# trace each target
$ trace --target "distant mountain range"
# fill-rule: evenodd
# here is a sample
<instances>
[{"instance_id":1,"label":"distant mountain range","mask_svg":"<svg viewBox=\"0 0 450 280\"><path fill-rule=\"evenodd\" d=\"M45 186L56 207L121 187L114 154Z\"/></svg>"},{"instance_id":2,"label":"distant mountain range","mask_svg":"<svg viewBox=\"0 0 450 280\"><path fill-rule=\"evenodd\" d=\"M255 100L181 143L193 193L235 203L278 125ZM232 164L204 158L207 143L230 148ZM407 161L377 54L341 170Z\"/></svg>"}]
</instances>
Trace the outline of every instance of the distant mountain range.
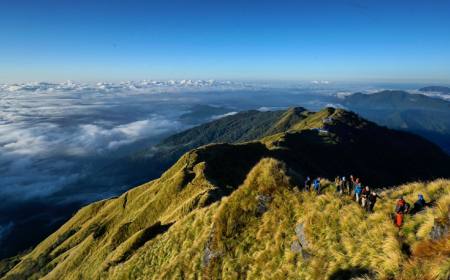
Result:
<instances>
[{"instance_id":1,"label":"distant mountain range","mask_svg":"<svg viewBox=\"0 0 450 280\"><path fill-rule=\"evenodd\" d=\"M420 89L419 90L419 91L424 92L437 92L441 93L450 94L450 87L440 86L426 86L428 87L424 87Z\"/></svg>"},{"instance_id":2,"label":"distant mountain range","mask_svg":"<svg viewBox=\"0 0 450 280\"><path fill-rule=\"evenodd\" d=\"M433 255L447 256L446 250L432 244L430 238L443 243L447 241L442 233L448 225L444 220L435 221L439 216L447 217L449 182L441 180L427 185L419 183L384 192L374 214L367 214L350 199L336 195L334 186L327 180L322 180L324 196L301 191L306 176L322 176L326 178L354 174L372 187L391 187L407 182L450 177L450 157L435 145L416 135L379 126L347 110L328 108L314 113L301 108L292 108L285 111L266 112L250 111L223 118L170 137L154 149L146 150L124 162L131 171L136 166L129 163L153 157L166 165L185 150L189 150L158 179L143 184L115 198L93 203L83 208L71 219L30 252L1 262L0 275L5 279L137 279L194 278L205 279L312 278L347 279L351 276L413 279L416 271L429 275L445 275L445 258L414 259L421 252L417 246L429 246ZM398 238L399 231L388 217L398 195L415 197L418 191L438 200L441 211L431 211L412 220L401 232L403 239ZM430 263L439 268L437 273L431 268Z\"/></svg>"},{"instance_id":3,"label":"distant mountain range","mask_svg":"<svg viewBox=\"0 0 450 280\"><path fill-rule=\"evenodd\" d=\"M336 102L368 119L391 128L412 132L422 136L437 144L450 154L450 102L442 99L430 97L420 94L413 94L403 91L392 91L388 90L370 94L356 93L345 97L343 100L338 98Z\"/></svg>"}]
</instances>

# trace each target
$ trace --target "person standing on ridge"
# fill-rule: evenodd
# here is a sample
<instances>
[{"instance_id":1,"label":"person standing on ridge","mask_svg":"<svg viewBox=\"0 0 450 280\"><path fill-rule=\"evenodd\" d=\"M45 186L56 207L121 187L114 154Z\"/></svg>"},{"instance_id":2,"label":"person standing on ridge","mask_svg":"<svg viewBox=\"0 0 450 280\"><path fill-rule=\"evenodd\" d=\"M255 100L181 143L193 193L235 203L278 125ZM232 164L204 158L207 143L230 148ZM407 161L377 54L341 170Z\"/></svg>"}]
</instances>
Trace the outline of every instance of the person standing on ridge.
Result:
<instances>
[{"instance_id":1,"label":"person standing on ridge","mask_svg":"<svg viewBox=\"0 0 450 280\"><path fill-rule=\"evenodd\" d=\"M351 192L353 192L356 186L356 180L354 176L352 175L350 175L349 183L350 183ZM351 196L351 193L350 194Z\"/></svg>"},{"instance_id":2,"label":"person standing on ridge","mask_svg":"<svg viewBox=\"0 0 450 280\"><path fill-rule=\"evenodd\" d=\"M409 210L409 204L404 200L403 196L400 196L398 201L397 202L395 210L395 222L396 226L400 228L403 224L404 216L404 214L407 214Z\"/></svg>"},{"instance_id":3,"label":"person standing on ridge","mask_svg":"<svg viewBox=\"0 0 450 280\"><path fill-rule=\"evenodd\" d=\"M351 188L350 181L346 179L345 175L343 178L342 176L343 191L344 189L345 194L350 196L351 194Z\"/></svg>"},{"instance_id":4,"label":"person standing on ridge","mask_svg":"<svg viewBox=\"0 0 450 280\"><path fill-rule=\"evenodd\" d=\"M416 213L423 210L424 208L429 206L429 205L425 200L423 195L421 194L418 195L418 200L414 203L413 208L411 211L411 213Z\"/></svg>"},{"instance_id":5,"label":"person standing on ridge","mask_svg":"<svg viewBox=\"0 0 450 280\"><path fill-rule=\"evenodd\" d=\"M321 178L319 177L316 179L315 179L313 183L314 189L319 196L320 193L320 189L321 185L320 182Z\"/></svg>"},{"instance_id":6,"label":"person standing on ridge","mask_svg":"<svg viewBox=\"0 0 450 280\"><path fill-rule=\"evenodd\" d=\"M311 180L309 176L308 176L305 181L304 185L304 189L307 191L310 191L311 187Z\"/></svg>"},{"instance_id":7,"label":"person standing on ridge","mask_svg":"<svg viewBox=\"0 0 450 280\"><path fill-rule=\"evenodd\" d=\"M342 195L342 188L341 181L339 176L338 175L335 179L336 192L340 195Z\"/></svg>"},{"instance_id":8,"label":"person standing on ridge","mask_svg":"<svg viewBox=\"0 0 450 280\"><path fill-rule=\"evenodd\" d=\"M356 179L355 184L354 190L355 198L357 203L360 203L361 194L362 190L361 184L359 183L359 179Z\"/></svg>"},{"instance_id":9,"label":"person standing on ridge","mask_svg":"<svg viewBox=\"0 0 450 280\"><path fill-rule=\"evenodd\" d=\"M366 187L362 189L361 194L361 205L364 209L368 211L368 198L370 194L370 189L367 185Z\"/></svg>"},{"instance_id":10,"label":"person standing on ridge","mask_svg":"<svg viewBox=\"0 0 450 280\"><path fill-rule=\"evenodd\" d=\"M345 190L345 177L341 177L343 178L340 178L339 186L340 192L339 192L341 196L344 194Z\"/></svg>"},{"instance_id":11,"label":"person standing on ridge","mask_svg":"<svg viewBox=\"0 0 450 280\"><path fill-rule=\"evenodd\" d=\"M368 199L368 204L369 204L368 208L369 212L373 213L373 211L375 204L377 200L377 198L382 198L374 191L372 191L369 196Z\"/></svg>"}]
</instances>

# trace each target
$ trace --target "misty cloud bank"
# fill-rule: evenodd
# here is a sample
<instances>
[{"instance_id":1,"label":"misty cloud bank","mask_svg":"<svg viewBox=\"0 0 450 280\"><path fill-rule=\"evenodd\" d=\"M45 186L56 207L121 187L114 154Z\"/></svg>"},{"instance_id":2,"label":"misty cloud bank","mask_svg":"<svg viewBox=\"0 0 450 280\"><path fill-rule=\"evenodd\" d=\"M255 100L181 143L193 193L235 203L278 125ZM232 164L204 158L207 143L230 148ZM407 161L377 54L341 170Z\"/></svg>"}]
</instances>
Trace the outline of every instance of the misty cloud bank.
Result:
<instances>
[{"instance_id":1,"label":"misty cloud bank","mask_svg":"<svg viewBox=\"0 0 450 280\"><path fill-rule=\"evenodd\" d=\"M0 84L0 200L0 247L5 244L13 244L15 238L20 249L24 249L43 237L62 222L82 203L115 195L132 186L113 186L107 191L94 189L77 193L75 182L87 176L94 175L97 169L141 150L150 148L169 135L201 123L232 115L242 110L257 109L265 111L282 109L292 106L303 106L315 111L330 103L330 98L337 92L352 91L346 86L340 87L328 82L313 82L291 85L238 83L217 81L186 81L142 81L134 82L85 84L69 82L61 83ZM17 247L0 249L0 256L14 253ZM31 228L41 231L33 236L21 236ZM72 191L61 198L69 186Z\"/></svg>"},{"instance_id":2,"label":"misty cloud bank","mask_svg":"<svg viewBox=\"0 0 450 280\"><path fill-rule=\"evenodd\" d=\"M344 95L353 91L347 86L338 86L328 81L315 81L291 84L281 83L255 83L205 80L183 80L179 81L132 81L117 83L102 83L90 84L70 82L54 83L47 82L14 84L0 84L0 197L9 200L26 200L35 197L45 197L92 171L93 167L101 165L137 150L153 145L167 135L200 123L231 115L246 109L274 110L296 105L316 109L326 106L340 106L329 102L326 98L336 93ZM199 110L198 105L211 106ZM190 114L190 118L182 118Z\"/></svg>"},{"instance_id":3,"label":"misty cloud bank","mask_svg":"<svg viewBox=\"0 0 450 280\"><path fill-rule=\"evenodd\" d=\"M46 195L83 175L92 160L96 162L112 158L119 155L121 149L135 142L148 138L157 138L169 132L176 131L182 127L173 114L157 110L158 104L167 102L158 97L150 98L136 97L131 99L121 95L115 96L84 93L80 94L67 93L63 94L41 90L37 92L19 91L1 92L0 111L0 197L6 196L12 199L26 199L36 196Z\"/></svg>"},{"instance_id":4,"label":"misty cloud bank","mask_svg":"<svg viewBox=\"0 0 450 280\"><path fill-rule=\"evenodd\" d=\"M193 90L197 91L212 90L235 90L256 88L255 86L248 83L240 82L205 80L170 80L166 81L145 80L141 81L129 81L117 83L111 83L101 82L92 84L80 83L69 81L61 83L37 82L9 84L0 84L0 92L23 92L46 93L84 93L98 93L102 94L107 93L123 93L127 94L134 93L156 93L167 92L165 93Z\"/></svg>"}]
</instances>

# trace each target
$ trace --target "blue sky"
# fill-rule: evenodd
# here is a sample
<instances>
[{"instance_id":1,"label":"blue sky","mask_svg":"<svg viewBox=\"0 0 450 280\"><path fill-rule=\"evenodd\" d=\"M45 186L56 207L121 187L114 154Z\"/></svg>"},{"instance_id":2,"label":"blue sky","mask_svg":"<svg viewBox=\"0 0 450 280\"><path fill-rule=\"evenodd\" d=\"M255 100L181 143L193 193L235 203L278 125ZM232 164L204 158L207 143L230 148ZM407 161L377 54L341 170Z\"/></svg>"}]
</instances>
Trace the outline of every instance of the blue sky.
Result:
<instances>
[{"instance_id":1,"label":"blue sky","mask_svg":"<svg viewBox=\"0 0 450 280\"><path fill-rule=\"evenodd\" d=\"M387 81L433 81L450 82L450 1L373 1L311 1L233 1L162 0L158 1L96 1L2 0L0 11L0 82L77 80L82 81L145 79L197 79L286 80Z\"/></svg>"}]
</instances>

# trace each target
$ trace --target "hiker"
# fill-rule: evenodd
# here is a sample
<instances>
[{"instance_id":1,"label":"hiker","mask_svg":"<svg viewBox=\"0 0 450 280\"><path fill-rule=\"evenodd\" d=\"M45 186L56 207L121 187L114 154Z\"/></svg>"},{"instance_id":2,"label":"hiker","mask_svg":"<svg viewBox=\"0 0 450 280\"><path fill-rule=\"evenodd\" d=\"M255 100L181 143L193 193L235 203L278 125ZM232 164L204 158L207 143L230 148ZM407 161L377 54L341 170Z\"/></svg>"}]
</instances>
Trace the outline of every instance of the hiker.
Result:
<instances>
[{"instance_id":1,"label":"hiker","mask_svg":"<svg viewBox=\"0 0 450 280\"><path fill-rule=\"evenodd\" d=\"M345 183L345 177L343 177L340 179L339 186L339 194L342 195L344 194L345 185L346 181Z\"/></svg>"},{"instance_id":2,"label":"hiker","mask_svg":"<svg viewBox=\"0 0 450 280\"><path fill-rule=\"evenodd\" d=\"M311 180L309 176L308 176L305 181L304 186L304 187L306 191L310 191L311 187Z\"/></svg>"},{"instance_id":3,"label":"hiker","mask_svg":"<svg viewBox=\"0 0 450 280\"><path fill-rule=\"evenodd\" d=\"M355 182L354 192L356 201L358 203L360 203L360 199L362 190L361 183L360 185L359 180L358 178Z\"/></svg>"},{"instance_id":4,"label":"hiker","mask_svg":"<svg viewBox=\"0 0 450 280\"><path fill-rule=\"evenodd\" d=\"M321 188L320 182L321 178L319 176L318 178L314 180L313 185L314 189L318 195L319 193L320 195L320 186Z\"/></svg>"},{"instance_id":5,"label":"hiker","mask_svg":"<svg viewBox=\"0 0 450 280\"><path fill-rule=\"evenodd\" d=\"M376 202L377 200L377 198L382 198L374 191L372 191L368 197L368 211L372 213Z\"/></svg>"},{"instance_id":6,"label":"hiker","mask_svg":"<svg viewBox=\"0 0 450 280\"><path fill-rule=\"evenodd\" d=\"M343 189L347 195L351 195L351 185L349 180L347 180L345 176L343 178L342 176L342 181L341 181L343 185Z\"/></svg>"},{"instance_id":7,"label":"hiker","mask_svg":"<svg viewBox=\"0 0 450 280\"><path fill-rule=\"evenodd\" d=\"M396 214L395 218L395 222L396 226L400 228L403 224L404 213L405 214L407 214L409 211L409 205L403 198L403 196L400 196L398 201L397 202L395 210Z\"/></svg>"},{"instance_id":8,"label":"hiker","mask_svg":"<svg viewBox=\"0 0 450 280\"><path fill-rule=\"evenodd\" d=\"M367 200L368 202L368 197L370 194L370 189L367 185L366 187L362 189L361 194L361 206L366 210L368 210L368 205Z\"/></svg>"},{"instance_id":9,"label":"hiker","mask_svg":"<svg viewBox=\"0 0 450 280\"><path fill-rule=\"evenodd\" d=\"M413 214L418 212L424 209L424 208L429 206L429 205L425 200L423 195L421 194L418 195L418 199L414 204L413 209L411 211Z\"/></svg>"},{"instance_id":10,"label":"hiker","mask_svg":"<svg viewBox=\"0 0 450 280\"><path fill-rule=\"evenodd\" d=\"M350 179L349 182L351 190L349 194L350 196L352 192L354 192L356 185L356 180L354 176L352 175L350 175Z\"/></svg>"},{"instance_id":11,"label":"hiker","mask_svg":"<svg viewBox=\"0 0 450 280\"><path fill-rule=\"evenodd\" d=\"M341 195L342 195L342 184L341 180L339 176L338 175L335 179L336 192Z\"/></svg>"}]
</instances>

